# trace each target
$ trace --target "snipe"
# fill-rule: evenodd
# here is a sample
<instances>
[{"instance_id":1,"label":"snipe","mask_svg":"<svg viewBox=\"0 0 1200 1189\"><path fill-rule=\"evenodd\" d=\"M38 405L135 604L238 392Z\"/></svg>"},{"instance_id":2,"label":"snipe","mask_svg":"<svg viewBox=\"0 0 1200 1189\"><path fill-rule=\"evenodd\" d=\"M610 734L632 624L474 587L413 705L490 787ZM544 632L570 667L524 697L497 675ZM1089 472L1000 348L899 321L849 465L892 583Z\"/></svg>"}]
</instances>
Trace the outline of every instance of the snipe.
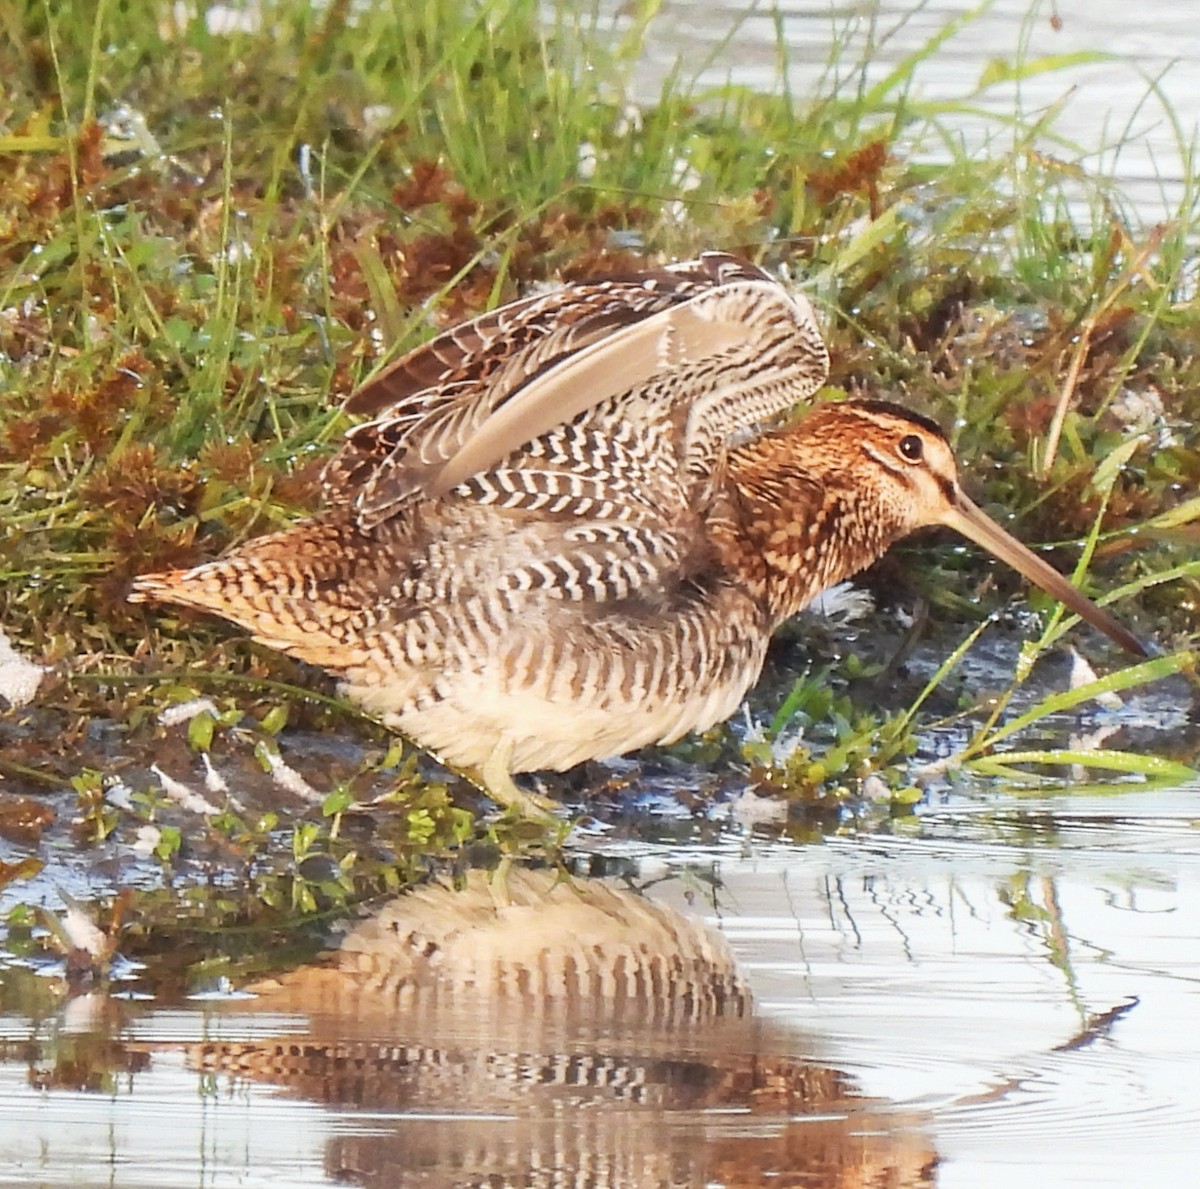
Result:
<instances>
[{"instance_id":1,"label":"snipe","mask_svg":"<svg viewBox=\"0 0 1200 1189\"><path fill-rule=\"evenodd\" d=\"M924 525L947 524L1004 560L1127 649L1143 651L1132 635L980 511L962 492L948 442L935 424L898 406L867 400L820 406L793 424L767 426L824 383L828 358L810 306L751 264L711 252L700 259L634 277L576 284L510 304L435 337L350 396L347 411L367 415L324 472L328 511L196 569L140 577L130 598L171 602L216 613L247 629L259 641L335 673L349 696L452 764L475 770L498 801L524 803L511 773L565 768L706 728L732 714L759 674L770 634L822 590L869 565L899 538Z\"/></svg>"}]
</instances>

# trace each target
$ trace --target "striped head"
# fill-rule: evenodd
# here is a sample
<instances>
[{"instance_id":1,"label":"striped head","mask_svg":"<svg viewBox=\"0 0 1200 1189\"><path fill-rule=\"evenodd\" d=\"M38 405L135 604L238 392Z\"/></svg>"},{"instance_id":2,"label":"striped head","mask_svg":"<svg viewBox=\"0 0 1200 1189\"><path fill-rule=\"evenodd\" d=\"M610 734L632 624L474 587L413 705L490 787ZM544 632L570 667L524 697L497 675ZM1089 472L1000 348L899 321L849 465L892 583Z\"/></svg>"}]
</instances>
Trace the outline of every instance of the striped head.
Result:
<instances>
[{"instance_id":1,"label":"striped head","mask_svg":"<svg viewBox=\"0 0 1200 1189\"><path fill-rule=\"evenodd\" d=\"M794 425L746 445L735 468L735 482L761 506L773 506L762 541L767 566L789 577L801 604L825 588L872 563L896 541L918 529L934 525L952 528L1022 574L1127 650L1146 656L1144 647L1127 629L1080 593L1064 577L999 526L964 494L950 444L936 423L903 407L882 401L866 400L820 406Z\"/></svg>"}]
</instances>

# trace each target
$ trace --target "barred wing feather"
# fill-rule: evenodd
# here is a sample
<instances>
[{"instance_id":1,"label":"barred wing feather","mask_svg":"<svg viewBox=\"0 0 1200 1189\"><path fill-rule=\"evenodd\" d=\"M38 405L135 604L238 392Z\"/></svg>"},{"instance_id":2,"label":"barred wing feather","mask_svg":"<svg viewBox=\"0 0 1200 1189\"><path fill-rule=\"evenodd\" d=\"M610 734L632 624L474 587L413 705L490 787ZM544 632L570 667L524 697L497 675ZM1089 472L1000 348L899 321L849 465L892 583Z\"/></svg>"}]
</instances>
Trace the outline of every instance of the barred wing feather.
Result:
<instances>
[{"instance_id":1,"label":"barred wing feather","mask_svg":"<svg viewBox=\"0 0 1200 1189\"><path fill-rule=\"evenodd\" d=\"M443 334L400 361L349 399L347 410L377 412L375 419L350 431L345 448L327 470L326 481L338 498L353 498L361 524L370 529L414 497L435 498L494 467L545 434L599 409L631 421L668 419L685 427L678 461L696 476L712 466L731 434L750 431L815 391L825 379L828 358L808 301L791 295L757 267L711 252L700 259L637 278L576 285L509 305Z\"/></svg>"}]
</instances>

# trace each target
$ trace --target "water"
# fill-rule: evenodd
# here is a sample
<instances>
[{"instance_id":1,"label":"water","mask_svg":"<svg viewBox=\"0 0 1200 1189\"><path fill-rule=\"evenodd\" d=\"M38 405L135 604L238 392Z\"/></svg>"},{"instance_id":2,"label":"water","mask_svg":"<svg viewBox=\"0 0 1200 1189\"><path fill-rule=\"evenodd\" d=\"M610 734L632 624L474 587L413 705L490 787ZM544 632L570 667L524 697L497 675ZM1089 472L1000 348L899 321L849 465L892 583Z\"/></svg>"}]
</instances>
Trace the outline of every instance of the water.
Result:
<instances>
[{"instance_id":1,"label":"water","mask_svg":"<svg viewBox=\"0 0 1200 1189\"><path fill-rule=\"evenodd\" d=\"M0 1183L85 1186L614 1184L636 1186L774 1183L972 1186L1184 1185L1200 1157L1200 829L1200 787L1110 795L962 798L925 812L908 835L841 835L811 847L732 828L716 846L581 839L580 848L650 885L651 898L722 935L755 1002L752 1017L727 1004L726 1014L639 1012L635 983L582 1011L493 977L448 1005L409 997L316 974L253 999L165 1007L82 997L59 1009L45 1004L52 979L9 968L0 1020ZM625 911L608 905L600 917L560 920L547 909L516 917L494 960L518 964L533 935L552 952L613 951L611 922ZM334 1058L306 1059L313 1045L338 1048ZM660 944L637 919L631 935ZM471 961L488 948L471 938Z\"/></svg>"},{"instance_id":2,"label":"water","mask_svg":"<svg viewBox=\"0 0 1200 1189\"><path fill-rule=\"evenodd\" d=\"M970 153L1003 153L1045 113L1058 110L1051 131L1034 137L1030 147L1118 182L1112 196L1132 218L1149 224L1177 215L1188 184L1188 157L1200 119L1200 22L1189 6L1166 0L1149 0L1133 9L1123 0L1060 0L1031 7L1029 0L995 0L982 18L968 22L935 54L915 68L912 96L929 101L970 101L994 118L951 116L950 131ZM969 0L833 3L828 0L783 0L776 4L709 3L669 0L651 30L635 84L639 98L651 100L678 60L684 62L684 77L706 87L731 82L759 90L778 90L784 79L802 107L804 97L857 87L860 76L873 86L948 25L978 7ZM997 59L1010 62L1102 51L1107 59L1036 74L1019 83L999 83L976 95L984 70ZM909 129L910 147L920 159L946 160L939 138L920 126ZM1024 117L1016 134L1006 121L1019 112ZM786 46L786 67L780 67L780 34ZM843 48L831 67L835 40Z\"/></svg>"}]
</instances>

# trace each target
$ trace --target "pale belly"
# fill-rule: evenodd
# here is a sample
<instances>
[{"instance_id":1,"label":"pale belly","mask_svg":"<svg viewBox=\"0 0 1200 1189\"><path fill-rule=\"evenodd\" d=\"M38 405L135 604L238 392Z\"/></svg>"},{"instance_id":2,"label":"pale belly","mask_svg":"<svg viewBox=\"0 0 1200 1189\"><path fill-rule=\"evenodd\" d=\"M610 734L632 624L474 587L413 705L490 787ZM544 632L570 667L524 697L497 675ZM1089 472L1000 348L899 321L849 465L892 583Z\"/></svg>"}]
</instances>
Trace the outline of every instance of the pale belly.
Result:
<instances>
[{"instance_id":1,"label":"pale belly","mask_svg":"<svg viewBox=\"0 0 1200 1189\"><path fill-rule=\"evenodd\" d=\"M624 701L620 696L573 698L553 689L553 680L542 683L545 689L505 689L503 680L494 672L461 672L439 681L439 698L414 703L388 684L359 685L344 681L343 691L370 712L452 765L479 769L498 748L511 746L510 771L563 770L588 760L611 758L649 745L671 743L692 730L704 730L733 715L760 671L765 647L722 671L715 680L705 680L705 673L691 674L695 679L666 699L649 690L643 696Z\"/></svg>"}]
</instances>

